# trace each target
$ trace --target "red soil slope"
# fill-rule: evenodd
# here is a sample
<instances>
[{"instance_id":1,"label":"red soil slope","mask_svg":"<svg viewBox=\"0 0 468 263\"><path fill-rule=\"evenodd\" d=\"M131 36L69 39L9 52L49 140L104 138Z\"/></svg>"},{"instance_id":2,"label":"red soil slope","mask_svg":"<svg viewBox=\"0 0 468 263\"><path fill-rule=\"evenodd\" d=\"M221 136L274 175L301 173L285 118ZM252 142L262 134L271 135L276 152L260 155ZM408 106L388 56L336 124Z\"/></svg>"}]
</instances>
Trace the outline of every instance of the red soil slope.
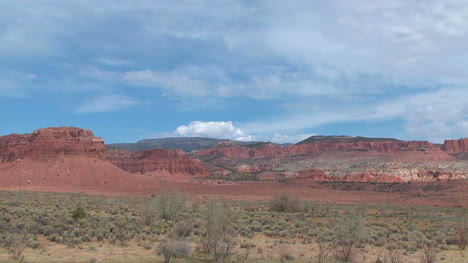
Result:
<instances>
[{"instance_id":1,"label":"red soil slope","mask_svg":"<svg viewBox=\"0 0 468 263\"><path fill-rule=\"evenodd\" d=\"M5 163L0 165L0 185L4 186L13 185L17 186L28 185L69 186L74 186L78 187L85 186L98 186L105 187L112 185L117 186L132 183L138 184L140 180L135 180L134 176L129 174L108 162L103 160L85 156L69 156L65 157L64 155L44 161L35 160L28 157L11 163Z\"/></svg>"}]
</instances>

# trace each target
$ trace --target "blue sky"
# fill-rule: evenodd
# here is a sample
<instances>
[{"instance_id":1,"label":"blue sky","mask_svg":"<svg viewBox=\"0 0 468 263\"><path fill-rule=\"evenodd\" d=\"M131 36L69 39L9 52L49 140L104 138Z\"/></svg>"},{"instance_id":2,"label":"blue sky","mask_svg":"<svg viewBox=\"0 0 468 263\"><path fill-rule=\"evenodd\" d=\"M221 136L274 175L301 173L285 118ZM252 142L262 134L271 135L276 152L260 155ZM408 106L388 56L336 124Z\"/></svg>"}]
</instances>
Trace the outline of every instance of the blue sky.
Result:
<instances>
[{"instance_id":1,"label":"blue sky","mask_svg":"<svg viewBox=\"0 0 468 263\"><path fill-rule=\"evenodd\" d=\"M415 1L402 0L294 1L234 1L188 0L184 1L124 0L26 0L6 1L0 3L0 135L31 132L37 128L55 126L75 126L90 129L107 142L132 142L140 139L171 136L202 136L246 140L265 140L279 142L295 142L314 134L392 137L440 142L447 138L468 137L468 4L465 0Z\"/></svg>"}]
</instances>

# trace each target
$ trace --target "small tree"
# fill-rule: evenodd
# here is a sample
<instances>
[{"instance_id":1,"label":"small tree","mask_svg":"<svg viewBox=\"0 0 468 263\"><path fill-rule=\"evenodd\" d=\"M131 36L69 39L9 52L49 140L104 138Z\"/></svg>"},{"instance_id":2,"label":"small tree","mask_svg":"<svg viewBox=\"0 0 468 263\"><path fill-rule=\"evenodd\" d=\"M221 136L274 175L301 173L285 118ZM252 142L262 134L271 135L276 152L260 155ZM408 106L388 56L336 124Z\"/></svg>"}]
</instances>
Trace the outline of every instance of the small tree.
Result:
<instances>
[{"instance_id":1,"label":"small tree","mask_svg":"<svg viewBox=\"0 0 468 263\"><path fill-rule=\"evenodd\" d=\"M156 251L158 254L162 254L164 257L164 261L165 263L169 263L172 257L187 257L190 253L190 246L184 241L175 241L171 239L163 239L159 244Z\"/></svg>"},{"instance_id":2,"label":"small tree","mask_svg":"<svg viewBox=\"0 0 468 263\"><path fill-rule=\"evenodd\" d=\"M141 217L144 224L148 225L158 217L164 220L174 220L178 218L181 214L185 212L187 207L188 199L187 195L176 190L166 191L168 190L163 190L158 198L152 197L148 198L144 201L141 213Z\"/></svg>"},{"instance_id":3,"label":"small tree","mask_svg":"<svg viewBox=\"0 0 468 263\"><path fill-rule=\"evenodd\" d=\"M270 201L270 207L272 211L281 212L295 212L300 210L300 202L298 198L296 197L291 196L287 193L283 193L274 197L274 199Z\"/></svg>"},{"instance_id":4,"label":"small tree","mask_svg":"<svg viewBox=\"0 0 468 263\"><path fill-rule=\"evenodd\" d=\"M152 221L153 222L157 215L157 200L153 197L149 198L147 198L144 200L141 212L141 218L143 222L143 224L148 225L150 225Z\"/></svg>"},{"instance_id":5,"label":"small tree","mask_svg":"<svg viewBox=\"0 0 468 263\"><path fill-rule=\"evenodd\" d=\"M21 262L25 259L23 254L24 250L28 245L28 238L29 234L27 229L25 229L20 233L14 234L9 241L8 248L9 252L12 256L12 258Z\"/></svg>"},{"instance_id":6,"label":"small tree","mask_svg":"<svg viewBox=\"0 0 468 263\"><path fill-rule=\"evenodd\" d=\"M455 228L456 235L458 247L462 250L464 250L466 247L468 243L468 223L466 219L463 222Z\"/></svg>"},{"instance_id":7,"label":"small tree","mask_svg":"<svg viewBox=\"0 0 468 263\"><path fill-rule=\"evenodd\" d=\"M185 211L187 207L187 203L188 199L186 194L182 193L177 190L170 191L162 191L161 194L157 200L157 206L160 219L168 220L172 220L177 218Z\"/></svg>"},{"instance_id":8,"label":"small tree","mask_svg":"<svg viewBox=\"0 0 468 263\"><path fill-rule=\"evenodd\" d=\"M358 244L362 243L366 237L365 224L365 218L363 214L358 212L350 213L345 215L339 224L335 229L335 236L337 240L337 251L342 260L349 263L352 259L354 251Z\"/></svg>"},{"instance_id":9,"label":"small tree","mask_svg":"<svg viewBox=\"0 0 468 263\"><path fill-rule=\"evenodd\" d=\"M435 241L428 241L423 245L422 250L421 258L422 263L435 263L437 259L437 257L440 252L440 250Z\"/></svg>"},{"instance_id":10,"label":"small tree","mask_svg":"<svg viewBox=\"0 0 468 263\"><path fill-rule=\"evenodd\" d=\"M335 249L337 245L336 240L331 239L329 238L327 239L326 237L322 236L323 237L318 237L316 242L317 242L319 249L318 259L318 263L322 263L325 262L326 257L330 254L329 253Z\"/></svg>"},{"instance_id":11,"label":"small tree","mask_svg":"<svg viewBox=\"0 0 468 263\"><path fill-rule=\"evenodd\" d=\"M224 204L218 201L211 200L206 203L205 208L202 213L202 218L204 222L203 226L204 230L203 236L201 242L201 244L204 250L212 255L215 262L224 262L225 258L229 256L235 244L234 239L234 232L232 229L233 215L229 208Z\"/></svg>"}]
</instances>

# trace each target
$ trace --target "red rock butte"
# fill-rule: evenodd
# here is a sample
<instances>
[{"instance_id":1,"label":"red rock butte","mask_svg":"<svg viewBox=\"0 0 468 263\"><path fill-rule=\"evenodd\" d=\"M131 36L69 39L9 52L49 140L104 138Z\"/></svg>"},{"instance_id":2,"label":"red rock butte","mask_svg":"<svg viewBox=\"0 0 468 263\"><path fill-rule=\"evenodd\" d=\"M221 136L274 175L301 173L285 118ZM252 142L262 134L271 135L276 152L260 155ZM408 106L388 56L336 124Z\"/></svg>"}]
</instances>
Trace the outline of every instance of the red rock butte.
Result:
<instances>
[{"instance_id":1,"label":"red rock butte","mask_svg":"<svg viewBox=\"0 0 468 263\"><path fill-rule=\"evenodd\" d=\"M28 157L34 160L46 161L55 158L59 155L70 156L82 155L104 160L106 157L106 147L102 139L94 136L93 131L71 127L58 127L56 128L46 128L37 130L30 134L21 135L15 134L0 137L0 163L13 162L19 159L23 159Z\"/></svg>"},{"instance_id":2,"label":"red rock butte","mask_svg":"<svg viewBox=\"0 0 468 263\"><path fill-rule=\"evenodd\" d=\"M466 152L468 152L468 138L462 138L464 139L454 140L445 140L444 144L442 148L445 151L450 154L456 154Z\"/></svg>"},{"instance_id":3,"label":"red rock butte","mask_svg":"<svg viewBox=\"0 0 468 263\"><path fill-rule=\"evenodd\" d=\"M158 149L142 152L109 151L101 138L94 136L93 131L72 127L56 127L36 130L32 133L22 135L14 134L0 137L0 185L68 185L73 186L125 185L132 184L137 185L150 184L150 178L131 174L130 173L148 174L153 172L158 176L170 176L177 180L181 176L186 179L195 176L209 175L203 168L199 161L191 158L183 151L177 150ZM153 178L152 183L156 182Z\"/></svg>"}]
</instances>

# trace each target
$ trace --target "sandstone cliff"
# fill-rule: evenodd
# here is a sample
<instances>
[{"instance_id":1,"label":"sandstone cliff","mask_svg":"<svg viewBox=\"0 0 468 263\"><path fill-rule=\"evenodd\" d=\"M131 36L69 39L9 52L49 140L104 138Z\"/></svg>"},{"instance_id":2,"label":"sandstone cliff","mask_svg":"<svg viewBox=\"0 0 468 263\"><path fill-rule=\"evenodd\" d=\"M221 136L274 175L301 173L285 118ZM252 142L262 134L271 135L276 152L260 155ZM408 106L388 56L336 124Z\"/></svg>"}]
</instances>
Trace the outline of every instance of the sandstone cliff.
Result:
<instances>
[{"instance_id":1,"label":"sandstone cliff","mask_svg":"<svg viewBox=\"0 0 468 263\"><path fill-rule=\"evenodd\" d=\"M256 148L242 146L235 144L221 144L206 150L197 151L194 155L197 156L203 156L207 155L216 156L222 156L239 159L256 158L268 158L282 156L307 155L315 154L327 151L374 151L384 153L394 153L402 151L426 151L439 148L428 141L359 141L350 143L342 142L337 143L329 142L319 142L298 144L286 147L278 147L270 143L262 145Z\"/></svg>"},{"instance_id":2,"label":"sandstone cliff","mask_svg":"<svg viewBox=\"0 0 468 263\"><path fill-rule=\"evenodd\" d=\"M468 138L462 138L464 139L454 140L445 140L444 144L442 147L443 150L450 154L456 154L468 152Z\"/></svg>"},{"instance_id":3,"label":"sandstone cliff","mask_svg":"<svg viewBox=\"0 0 468 263\"><path fill-rule=\"evenodd\" d=\"M125 171L132 173L137 173L146 174L156 172L156 173L167 172L170 174L187 174L195 176L204 176L209 175L209 172L205 170L199 161L191 158L183 150L156 149L139 152L135 152L113 149L108 151L107 158L113 164Z\"/></svg>"},{"instance_id":4,"label":"sandstone cliff","mask_svg":"<svg viewBox=\"0 0 468 263\"><path fill-rule=\"evenodd\" d=\"M99 159L105 160L106 154L106 147L102 139L97 137L89 130L71 127L59 127L55 128L48 128L36 130L31 134L20 135L14 134L0 137L0 163L6 163L11 162L28 157L34 160L45 161L52 159L61 154L65 156L71 156L82 155Z\"/></svg>"}]
</instances>

